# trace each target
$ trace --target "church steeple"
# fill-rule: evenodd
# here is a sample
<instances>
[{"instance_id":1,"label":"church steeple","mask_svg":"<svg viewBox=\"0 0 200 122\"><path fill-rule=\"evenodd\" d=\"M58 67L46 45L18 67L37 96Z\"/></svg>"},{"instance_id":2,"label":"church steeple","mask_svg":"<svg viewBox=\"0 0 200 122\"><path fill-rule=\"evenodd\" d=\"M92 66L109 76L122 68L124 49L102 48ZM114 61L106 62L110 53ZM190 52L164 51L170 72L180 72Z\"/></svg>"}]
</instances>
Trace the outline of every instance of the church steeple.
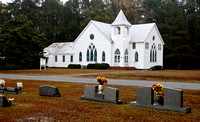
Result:
<instances>
[{"instance_id":1,"label":"church steeple","mask_svg":"<svg viewBox=\"0 0 200 122\"><path fill-rule=\"evenodd\" d=\"M131 24L129 23L122 10L121 9L117 16L114 22L111 24L112 28L112 40L114 40L115 42L116 38L122 38L120 39L125 38L123 39L128 38L126 39L130 38L130 32Z\"/></svg>"},{"instance_id":2,"label":"church steeple","mask_svg":"<svg viewBox=\"0 0 200 122\"><path fill-rule=\"evenodd\" d=\"M110 25L114 26L131 26L131 24L129 23L122 10L120 10L120 11L114 22Z\"/></svg>"}]
</instances>

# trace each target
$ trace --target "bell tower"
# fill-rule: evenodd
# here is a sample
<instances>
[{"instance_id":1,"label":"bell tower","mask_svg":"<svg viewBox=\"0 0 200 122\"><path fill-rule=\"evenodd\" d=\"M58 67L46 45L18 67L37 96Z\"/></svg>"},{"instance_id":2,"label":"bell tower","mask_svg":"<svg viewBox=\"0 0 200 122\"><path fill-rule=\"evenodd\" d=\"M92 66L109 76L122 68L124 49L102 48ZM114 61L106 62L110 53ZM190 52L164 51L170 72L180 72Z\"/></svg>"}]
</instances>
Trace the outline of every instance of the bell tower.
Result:
<instances>
[{"instance_id":1,"label":"bell tower","mask_svg":"<svg viewBox=\"0 0 200 122\"><path fill-rule=\"evenodd\" d=\"M115 40L115 38L130 38L130 34L131 36L130 32L131 24L129 23L122 10L120 10L120 11L114 22L111 24L112 28L112 35L111 37L114 42Z\"/></svg>"},{"instance_id":2,"label":"bell tower","mask_svg":"<svg viewBox=\"0 0 200 122\"><path fill-rule=\"evenodd\" d=\"M113 62L115 66L119 66L124 67L125 65L125 56L124 54L126 49L127 51L129 47L129 43L131 39L131 24L129 23L122 10L121 9L115 20L111 25L112 30L111 39L112 39L114 43L113 44L113 55L116 55L115 53L117 49L118 51L119 49L120 54L120 58L118 55L117 60L116 58L115 60L116 56L114 57L114 61Z\"/></svg>"}]
</instances>

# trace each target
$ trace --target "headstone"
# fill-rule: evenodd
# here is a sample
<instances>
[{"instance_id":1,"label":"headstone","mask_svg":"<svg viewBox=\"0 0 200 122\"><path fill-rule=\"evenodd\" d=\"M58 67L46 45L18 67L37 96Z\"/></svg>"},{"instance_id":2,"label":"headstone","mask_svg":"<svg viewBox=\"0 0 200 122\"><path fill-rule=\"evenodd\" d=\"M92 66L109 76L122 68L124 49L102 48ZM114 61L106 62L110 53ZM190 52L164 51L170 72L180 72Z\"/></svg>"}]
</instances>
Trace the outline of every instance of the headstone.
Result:
<instances>
[{"instance_id":1,"label":"headstone","mask_svg":"<svg viewBox=\"0 0 200 122\"><path fill-rule=\"evenodd\" d=\"M164 88L164 106L179 107L177 108L182 107L183 107L183 91L181 90L176 89Z\"/></svg>"},{"instance_id":2,"label":"headstone","mask_svg":"<svg viewBox=\"0 0 200 122\"><path fill-rule=\"evenodd\" d=\"M145 106L145 105L149 106L147 105L152 105L154 100L153 99L154 95L153 97L153 91L151 87L137 87L137 94L136 98L137 104L140 104Z\"/></svg>"},{"instance_id":3,"label":"headstone","mask_svg":"<svg viewBox=\"0 0 200 122\"><path fill-rule=\"evenodd\" d=\"M0 94L0 107L5 107L10 106L10 105L5 96Z\"/></svg>"},{"instance_id":4,"label":"headstone","mask_svg":"<svg viewBox=\"0 0 200 122\"><path fill-rule=\"evenodd\" d=\"M96 92L97 94L98 86L90 85L85 85L84 90L84 96L87 97L93 97L91 98L95 97Z\"/></svg>"},{"instance_id":5,"label":"headstone","mask_svg":"<svg viewBox=\"0 0 200 122\"><path fill-rule=\"evenodd\" d=\"M151 87L139 87L137 88L137 92L136 103L135 101L131 102L130 103L131 106L136 106L147 107L159 109L163 110L167 110L180 112L185 113L191 113L191 108L189 107L183 107L183 91L181 90L176 89L164 88L164 105L159 105L155 104L154 106L153 102L153 98L154 92Z\"/></svg>"},{"instance_id":6,"label":"headstone","mask_svg":"<svg viewBox=\"0 0 200 122\"><path fill-rule=\"evenodd\" d=\"M115 88L107 87L104 88L104 93L97 93L98 89L98 86L90 85L85 85L84 90L84 96L80 96L80 99L83 100L88 100L92 101L105 102L117 104L122 104L122 101L120 100L118 100L119 94L119 90Z\"/></svg>"},{"instance_id":7,"label":"headstone","mask_svg":"<svg viewBox=\"0 0 200 122\"><path fill-rule=\"evenodd\" d=\"M55 97L61 97L61 96L57 87L51 86L45 85L47 86L39 86L39 95L42 96Z\"/></svg>"},{"instance_id":8,"label":"headstone","mask_svg":"<svg viewBox=\"0 0 200 122\"><path fill-rule=\"evenodd\" d=\"M118 101L119 94L119 90L116 88L109 87L105 87L104 90L104 98L105 100Z\"/></svg>"},{"instance_id":9,"label":"headstone","mask_svg":"<svg viewBox=\"0 0 200 122\"><path fill-rule=\"evenodd\" d=\"M18 89L13 87L6 87L6 89L5 87L6 91L14 92L18 91Z\"/></svg>"},{"instance_id":10,"label":"headstone","mask_svg":"<svg viewBox=\"0 0 200 122\"><path fill-rule=\"evenodd\" d=\"M17 94L21 92L20 90L22 89L11 87L5 87L4 89L4 93L6 93Z\"/></svg>"}]
</instances>

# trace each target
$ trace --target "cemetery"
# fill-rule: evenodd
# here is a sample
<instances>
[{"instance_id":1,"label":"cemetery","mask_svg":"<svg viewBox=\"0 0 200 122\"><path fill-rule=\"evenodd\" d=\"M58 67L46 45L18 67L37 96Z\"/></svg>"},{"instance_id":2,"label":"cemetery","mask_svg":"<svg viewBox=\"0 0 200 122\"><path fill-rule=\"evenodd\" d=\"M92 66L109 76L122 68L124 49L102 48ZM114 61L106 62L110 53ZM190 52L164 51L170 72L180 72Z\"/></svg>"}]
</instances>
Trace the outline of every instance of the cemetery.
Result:
<instances>
[{"instance_id":1,"label":"cemetery","mask_svg":"<svg viewBox=\"0 0 200 122\"><path fill-rule=\"evenodd\" d=\"M2 92L0 96L0 101L1 121L63 121L67 120L74 121L140 121L154 120L156 121L163 120L168 121L172 120L177 121L181 120L190 121L197 121L200 119L199 114L200 116L200 99L199 90L181 89L174 89L163 86L163 91L164 95L163 104L161 101L159 106L153 97L156 92L160 93L151 87L125 86L121 85L111 85L107 78L101 77L101 80L107 80L102 84L97 77L97 82L92 84L84 83L57 82L49 81L25 80L18 80L4 79L5 83L3 87L10 87L17 88L15 83L19 82L23 83L23 88L21 94L15 94ZM103 85L102 91L100 85Z\"/></svg>"}]
</instances>

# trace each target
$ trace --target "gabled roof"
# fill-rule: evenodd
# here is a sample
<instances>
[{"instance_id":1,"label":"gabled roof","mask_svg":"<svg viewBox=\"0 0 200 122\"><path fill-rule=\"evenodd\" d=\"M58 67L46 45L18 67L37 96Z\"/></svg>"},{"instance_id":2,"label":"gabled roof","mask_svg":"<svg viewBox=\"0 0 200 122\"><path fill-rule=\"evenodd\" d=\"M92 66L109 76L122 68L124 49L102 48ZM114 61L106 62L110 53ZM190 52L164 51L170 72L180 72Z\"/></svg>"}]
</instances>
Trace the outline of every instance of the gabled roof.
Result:
<instances>
[{"instance_id":1,"label":"gabled roof","mask_svg":"<svg viewBox=\"0 0 200 122\"><path fill-rule=\"evenodd\" d=\"M53 54L56 55L67 54L71 54L73 49L73 42L60 42L56 43L53 43L49 46L44 49L45 50L43 51L47 53L43 55L45 56Z\"/></svg>"},{"instance_id":2,"label":"gabled roof","mask_svg":"<svg viewBox=\"0 0 200 122\"><path fill-rule=\"evenodd\" d=\"M131 26L131 24L129 23L122 10L121 9L115 20L111 25L114 26L118 26L122 25Z\"/></svg>"},{"instance_id":3,"label":"gabled roof","mask_svg":"<svg viewBox=\"0 0 200 122\"><path fill-rule=\"evenodd\" d=\"M105 35L108 40L111 40L111 25L106 23L96 21L92 20L92 22L98 29L98 30L102 31L100 32L104 34L102 35Z\"/></svg>"},{"instance_id":4,"label":"gabled roof","mask_svg":"<svg viewBox=\"0 0 200 122\"><path fill-rule=\"evenodd\" d=\"M106 23L96 21L92 20L88 23L88 24L79 35L75 40L74 42L76 42L87 29L91 24L95 24L94 25L108 40L112 41L111 38L111 25Z\"/></svg>"},{"instance_id":5,"label":"gabled roof","mask_svg":"<svg viewBox=\"0 0 200 122\"><path fill-rule=\"evenodd\" d=\"M155 23L150 23L148 24L142 24L132 25L131 28L131 39L132 37L131 42L144 42L150 32L153 27L154 27Z\"/></svg>"},{"instance_id":6,"label":"gabled roof","mask_svg":"<svg viewBox=\"0 0 200 122\"><path fill-rule=\"evenodd\" d=\"M156 30L157 31L162 43L164 44L164 42L157 27L155 23L149 23L147 24L142 24L132 25L131 28L131 42L144 42L149 34L153 28L154 26Z\"/></svg>"}]
</instances>

